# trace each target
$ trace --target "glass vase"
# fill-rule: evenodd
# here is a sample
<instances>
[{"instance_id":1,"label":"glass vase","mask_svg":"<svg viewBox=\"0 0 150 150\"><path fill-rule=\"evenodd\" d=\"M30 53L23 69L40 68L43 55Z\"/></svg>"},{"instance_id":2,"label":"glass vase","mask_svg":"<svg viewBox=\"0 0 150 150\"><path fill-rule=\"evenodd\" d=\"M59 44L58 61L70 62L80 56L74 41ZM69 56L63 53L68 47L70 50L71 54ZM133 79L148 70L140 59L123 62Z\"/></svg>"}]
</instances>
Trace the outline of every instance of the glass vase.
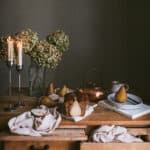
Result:
<instances>
[{"instance_id":1,"label":"glass vase","mask_svg":"<svg viewBox=\"0 0 150 150\"><path fill-rule=\"evenodd\" d=\"M35 97L40 97L44 95L45 93L45 82L46 72L46 68L42 67L35 63L36 62L31 61L31 63L29 67L29 95Z\"/></svg>"}]
</instances>

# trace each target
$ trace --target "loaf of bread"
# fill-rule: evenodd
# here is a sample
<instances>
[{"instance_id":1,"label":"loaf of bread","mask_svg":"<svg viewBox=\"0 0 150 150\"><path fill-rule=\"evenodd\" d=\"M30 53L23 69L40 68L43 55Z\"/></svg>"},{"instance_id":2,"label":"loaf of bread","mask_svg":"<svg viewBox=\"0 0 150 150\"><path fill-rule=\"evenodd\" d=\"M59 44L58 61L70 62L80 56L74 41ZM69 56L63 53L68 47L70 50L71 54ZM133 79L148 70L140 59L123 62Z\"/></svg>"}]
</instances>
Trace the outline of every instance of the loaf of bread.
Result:
<instances>
[{"instance_id":1,"label":"loaf of bread","mask_svg":"<svg viewBox=\"0 0 150 150\"><path fill-rule=\"evenodd\" d=\"M64 103L63 112L66 116L73 117L80 116L84 116L86 109L87 103L88 105L89 98L87 94L82 93L78 91L70 93L69 93L65 95L64 99Z\"/></svg>"}]
</instances>

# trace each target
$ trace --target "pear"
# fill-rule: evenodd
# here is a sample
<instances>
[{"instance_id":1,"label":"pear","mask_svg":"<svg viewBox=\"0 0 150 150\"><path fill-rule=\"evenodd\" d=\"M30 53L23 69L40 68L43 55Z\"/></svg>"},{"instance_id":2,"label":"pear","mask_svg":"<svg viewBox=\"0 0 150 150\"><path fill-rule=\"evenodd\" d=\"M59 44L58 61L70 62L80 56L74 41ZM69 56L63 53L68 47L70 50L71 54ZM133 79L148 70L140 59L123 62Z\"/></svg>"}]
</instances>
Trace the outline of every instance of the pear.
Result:
<instances>
[{"instance_id":1,"label":"pear","mask_svg":"<svg viewBox=\"0 0 150 150\"><path fill-rule=\"evenodd\" d=\"M47 96L44 96L40 98L40 103L41 105L45 105L49 107L56 105L56 102Z\"/></svg>"},{"instance_id":2,"label":"pear","mask_svg":"<svg viewBox=\"0 0 150 150\"><path fill-rule=\"evenodd\" d=\"M72 106L70 110L70 115L73 117L80 116L81 114L81 108L77 100L75 100L72 105Z\"/></svg>"},{"instance_id":3,"label":"pear","mask_svg":"<svg viewBox=\"0 0 150 150\"><path fill-rule=\"evenodd\" d=\"M124 86L123 86L116 92L115 99L116 101L120 103L123 103L127 101L127 95L126 90Z\"/></svg>"},{"instance_id":4,"label":"pear","mask_svg":"<svg viewBox=\"0 0 150 150\"><path fill-rule=\"evenodd\" d=\"M55 92L54 84L53 83L49 83L49 85L47 89L47 95L51 95L52 94Z\"/></svg>"},{"instance_id":5,"label":"pear","mask_svg":"<svg viewBox=\"0 0 150 150\"><path fill-rule=\"evenodd\" d=\"M65 85L58 91L58 95L62 97L64 97L67 92L67 86Z\"/></svg>"}]
</instances>

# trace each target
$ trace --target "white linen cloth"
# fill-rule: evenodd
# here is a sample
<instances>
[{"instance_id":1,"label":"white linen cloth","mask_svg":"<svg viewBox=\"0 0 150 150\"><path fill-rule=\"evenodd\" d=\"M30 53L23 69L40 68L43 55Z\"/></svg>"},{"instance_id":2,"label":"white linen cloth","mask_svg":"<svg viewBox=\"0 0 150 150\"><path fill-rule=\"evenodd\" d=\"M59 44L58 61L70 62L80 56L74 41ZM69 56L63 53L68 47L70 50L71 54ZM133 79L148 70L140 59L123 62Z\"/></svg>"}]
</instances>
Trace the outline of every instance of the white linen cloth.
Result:
<instances>
[{"instance_id":1,"label":"white linen cloth","mask_svg":"<svg viewBox=\"0 0 150 150\"><path fill-rule=\"evenodd\" d=\"M97 104L93 105L94 106L87 105L86 110L84 116L83 116L69 117L62 114L62 117L69 120L73 120L73 121L77 122L82 120L88 116L93 112L95 107L97 107Z\"/></svg>"},{"instance_id":2,"label":"white linen cloth","mask_svg":"<svg viewBox=\"0 0 150 150\"><path fill-rule=\"evenodd\" d=\"M47 109L47 112L45 116L41 117L37 117L30 112L32 111L28 111L21 114L16 117L11 118L8 123L9 128L11 132L16 134L23 135L37 136L48 135L54 131L59 125L59 124L61 121L61 116L56 110L56 108L50 109L43 105L42 106L41 104L40 109Z\"/></svg>"},{"instance_id":3,"label":"white linen cloth","mask_svg":"<svg viewBox=\"0 0 150 150\"><path fill-rule=\"evenodd\" d=\"M92 140L95 142L107 143L112 142L121 142L126 143L139 142L143 142L143 140L134 136L127 132L127 129L123 127L112 125L113 126L104 125L102 126L101 126L93 132L92 136Z\"/></svg>"}]
</instances>

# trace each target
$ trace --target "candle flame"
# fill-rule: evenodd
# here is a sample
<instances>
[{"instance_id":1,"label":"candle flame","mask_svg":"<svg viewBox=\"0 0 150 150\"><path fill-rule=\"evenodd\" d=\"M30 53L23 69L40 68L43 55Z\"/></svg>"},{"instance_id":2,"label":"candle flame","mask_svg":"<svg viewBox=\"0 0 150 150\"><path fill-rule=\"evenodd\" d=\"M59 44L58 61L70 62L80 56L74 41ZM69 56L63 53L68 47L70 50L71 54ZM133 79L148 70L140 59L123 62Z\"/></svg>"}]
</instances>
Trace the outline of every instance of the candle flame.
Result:
<instances>
[{"instance_id":1,"label":"candle flame","mask_svg":"<svg viewBox=\"0 0 150 150\"><path fill-rule=\"evenodd\" d=\"M22 41L18 41L16 42L17 46L16 44L17 48L22 48Z\"/></svg>"},{"instance_id":2,"label":"candle flame","mask_svg":"<svg viewBox=\"0 0 150 150\"><path fill-rule=\"evenodd\" d=\"M13 42L13 40L10 35L7 39L7 42Z\"/></svg>"},{"instance_id":3,"label":"candle flame","mask_svg":"<svg viewBox=\"0 0 150 150\"><path fill-rule=\"evenodd\" d=\"M11 40L11 36L10 37L9 35L8 40Z\"/></svg>"}]
</instances>

